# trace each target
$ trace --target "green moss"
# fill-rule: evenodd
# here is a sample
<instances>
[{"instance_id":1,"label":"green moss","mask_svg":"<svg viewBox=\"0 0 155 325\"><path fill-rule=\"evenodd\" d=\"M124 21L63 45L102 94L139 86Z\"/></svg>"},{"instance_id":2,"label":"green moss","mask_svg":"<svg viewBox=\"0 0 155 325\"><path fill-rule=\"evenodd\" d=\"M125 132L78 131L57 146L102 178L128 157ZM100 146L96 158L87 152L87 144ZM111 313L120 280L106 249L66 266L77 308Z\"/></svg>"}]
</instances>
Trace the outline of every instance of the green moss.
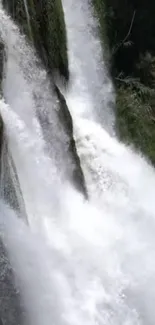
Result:
<instances>
[{"instance_id":1,"label":"green moss","mask_svg":"<svg viewBox=\"0 0 155 325\"><path fill-rule=\"evenodd\" d=\"M68 64L66 32L65 26L64 15L61 0L44 0L44 2L41 0L27 0L28 9L28 13L30 18L30 22L28 22L28 18L26 12L23 0L3 0L3 3L15 20L18 22L21 29L29 38L31 42L33 42L45 65L52 73L58 71L67 81L69 77Z\"/></svg>"},{"instance_id":2,"label":"green moss","mask_svg":"<svg viewBox=\"0 0 155 325\"><path fill-rule=\"evenodd\" d=\"M120 137L124 141L129 144L132 142L139 149L150 159L153 164L155 164L155 122L154 113L153 109L149 103L151 101L147 97L139 95L133 88L129 86L125 88L124 86L119 86L117 93L117 99L116 103L117 107L117 126L119 131ZM153 102L155 97L155 91L153 91L152 98Z\"/></svg>"}]
</instances>

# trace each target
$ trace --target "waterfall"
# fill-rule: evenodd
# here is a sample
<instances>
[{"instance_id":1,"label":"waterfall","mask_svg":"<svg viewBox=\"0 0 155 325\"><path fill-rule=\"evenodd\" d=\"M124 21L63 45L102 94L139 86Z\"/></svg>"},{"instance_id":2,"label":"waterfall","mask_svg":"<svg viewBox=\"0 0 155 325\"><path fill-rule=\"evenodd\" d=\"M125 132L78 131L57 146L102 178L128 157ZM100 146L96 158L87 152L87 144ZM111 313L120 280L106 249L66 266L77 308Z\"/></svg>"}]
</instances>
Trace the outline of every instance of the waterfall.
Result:
<instances>
[{"instance_id":1,"label":"waterfall","mask_svg":"<svg viewBox=\"0 0 155 325\"><path fill-rule=\"evenodd\" d=\"M0 181L1 185L0 192L2 198L17 211L19 210L22 211L23 219L25 213L25 219L26 221L26 217L24 204L20 187L16 170L11 156L9 152L7 142L5 137L4 137L2 145L1 156L1 176Z\"/></svg>"},{"instance_id":2,"label":"waterfall","mask_svg":"<svg viewBox=\"0 0 155 325\"><path fill-rule=\"evenodd\" d=\"M110 104L113 99L113 89L104 64L101 60L101 53L99 41L96 36L95 24L92 19L91 10L87 4L76 5L73 0L63 0L68 34L71 77L71 84L68 90L64 91L74 124L74 135L86 180L90 199L86 201L71 185L65 171L69 162L66 149L67 143L66 135L57 116L57 100L45 70L41 66L33 51L12 21L2 9L0 9L0 33L5 44L7 53L3 85L4 99L0 99L0 113L3 119L8 151L12 161L22 195L17 197L20 206L24 203L25 212L13 205L1 194L0 207L0 237L6 250L15 276L14 285L21 301L22 317L22 324L35 325L110 325L154 325L155 313L154 309L155 289L154 285L155 277L155 215L154 202L155 170L142 156L118 141L114 135L113 126L114 119ZM12 318L9 322L2 313L1 317L4 324L13 323ZM3 192L5 181L1 181L1 193ZM15 190L17 181L11 176ZM0 266L6 263L0 258ZM98 92L101 87L104 93ZM0 268L0 279L3 272ZM101 106L105 108L102 114ZM26 215L27 221L22 217Z\"/></svg>"},{"instance_id":3,"label":"waterfall","mask_svg":"<svg viewBox=\"0 0 155 325\"><path fill-rule=\"evenodd\" d=\"M70 95L67 99L72 115L75 114L90 119L99 123L111 134L114 134L114 124L115 120L113 111L115 98L113 87L104 62L103 61L103 55L97 29L97 24L92 17L92 11L88 1L83 1L81 0L77 2L72 0L63 0L64 10L65 11L68 40L70 65L71 79ZM75 101L76 103L76 110L75 107Z\"/></svg>"},{"instance_id":4,"label":"waterfall","mask_svg":"<svg viewBox=\"0 0 155 325\"><path fill-rule=\"evenodd\" d=\"M28 29L29 27L30 38L33 38L31 27L30 17L27 3L27 0L24 0L24 5L27 19Z\"/></svg>"}]
</instances>

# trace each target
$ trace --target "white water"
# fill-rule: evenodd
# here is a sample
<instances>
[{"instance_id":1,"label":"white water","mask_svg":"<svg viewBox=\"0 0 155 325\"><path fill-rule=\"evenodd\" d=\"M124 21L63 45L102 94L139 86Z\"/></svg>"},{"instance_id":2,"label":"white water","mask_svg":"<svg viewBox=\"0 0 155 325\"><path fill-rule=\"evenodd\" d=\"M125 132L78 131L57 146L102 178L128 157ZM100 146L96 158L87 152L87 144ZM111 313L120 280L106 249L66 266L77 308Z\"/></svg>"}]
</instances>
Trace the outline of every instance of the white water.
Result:
<instances>
[{"instance_id":1,"label":"white water","mask_svg":"<svg viewBox=\"0 0 155 325\"><path fill-rule=\"evenodd\" d=\"M69 141L68 136L63 126L58 117L58 101L53 91L50 81L48 80L46 72L40 68L40 63L29 46L26 43L24 37L19 35L19 30L1 9L0 14L1 19L0 30L2 37L7 45L7 53L8 59L5 68L5 76L3 84L5 99L12 109L17 114L16 118L19 120L18 124L24 123L28 130L31 139L40 139L38 146L44 146L42 138L46 141L46 150L53 161L56 169L59 170L60 178L64 178L66 174L71 174L73 168L71 159L68 153L67 146ZM15 156L14 149L11 155ZM17 157L13 157L14 161Z\"/></svg>"},{"instance_id":2,"label":"white water","mask_svg":"<svg viewBox=\"0 0 155 325\"><path fill-rule=\"evenodd\" d=\"M27 0L24 0L24 4L26 15L28 27L29 29L30 37L33 37L31 27L30 17L27 3Z\"/></svg>"},{"instance_id":3,"label":"white water","mask_svg":"<svg viewBox=\"0 0 155 325\"><path fill-rule=\"evenodd\" d=\"M90 202L85 202L81 196L66 182L61 183L55 157L47 155L46 144L42 135L42 131L35 113L36 108L32 96L31 89L36 87L35 74L39 72L40 81L44 76L44 72L36 68L33 53L29 53L32 58L32 67L26 64L27 70L22 65L22 57L28 49L18 31L1 10L0 15L0 24L7 47L9 56L4 85L4 93L8 105L0 101L0 112L3 118L9 145L16 167L30 226L29 228L1 201L0 206L0 230L3 241L7 247L12 265L16 275L16 284L20 289L22 297L27 313L26 324L46 325L50 324L59 325L63 324L78 325L84 324L95 325L154 325L155 313L154 309L155 289L155 218L154 199L155 177L154 169L141 157L110 136L89 114L89 102L77 88L69 92L68 97L71 111L78 111L80 101L87 114L73 113L76 140L83 167L90 196ZM21 46L18 47L18 57L13 59L13 41L15 36ZM40 97L40 86L41 80L36 91ZM53 151L58 145L53 140ZM54 131L58 131L56 123ZM80 75L77 70L77 80ZM11 83L17 76L16 82ZM44 114L48 112L48 106Z\"/></svg>"},{"instance_id":4,"label":"white water","mask_svg":"<svg viewBox=\"0 0 155 325\"><path fill-rule=\"evenodd\" d=\"M114 134L114 120L115 120L113 111L114 103L114 93L112 83L109 78L105 65L102 59L103 56L97 30L97 25L92 18L92 11L88 1L63 0L64 9L65 13L68 39L69 55L71 78L70 96L67 99L72 115L81 116L100 123L110 134ZM76 110L75 107L75 101L76 103Z\"/></svg>"}]
</instances>

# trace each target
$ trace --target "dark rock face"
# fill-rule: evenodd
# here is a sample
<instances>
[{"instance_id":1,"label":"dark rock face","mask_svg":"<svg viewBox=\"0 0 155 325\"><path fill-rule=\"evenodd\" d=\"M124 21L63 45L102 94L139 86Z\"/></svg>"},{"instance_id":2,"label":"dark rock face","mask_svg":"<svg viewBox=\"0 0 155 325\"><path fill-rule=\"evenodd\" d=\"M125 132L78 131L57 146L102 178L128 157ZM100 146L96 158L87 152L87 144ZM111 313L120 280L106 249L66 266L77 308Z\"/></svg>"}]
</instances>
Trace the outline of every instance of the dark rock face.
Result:
<instances>
[{"instance_id":1,"label":"dark rock face","mask_svg":"<svg viewBox=\"0 0 155 325\"><path fill-rule=\"evenodd\" d=\"M0 39L0 95L1 97L2 89L2 84L3 70L3 66L4 52L4 45L2 41L1 42L1 37Z\"/></svg>"},{"instance_id":2,"label":"dark rock face","mask_svg":"<svg viewBox=\"0 0 155 325\"><path fill-rule=\"evenodd\" d=\"M2 80L3 66L3 56L4 46L2 42L0 42L0 80Z\"/></svg>"},{"instance_id":3,"label":"dark rock face","mask_svg":"<svg viewBox=\"0 0 155 325\"><path fill-rule=\"evenodd\" d=\"M57 94L59 101L60 108L58 113L59 115L60 120L63 124L69 139L69 147L68 154L71 156L73 169L72 168L72 172L70 176L71 177L71 181L75 184L76 188L82 193L84 193L85 197L88 198L85 181L83 173L81 166L79 157L77 153L75 142L73 135L73 125L71 116L64 97L57 86L55 86L55 90Z\"/></svg>"}]
</instances>

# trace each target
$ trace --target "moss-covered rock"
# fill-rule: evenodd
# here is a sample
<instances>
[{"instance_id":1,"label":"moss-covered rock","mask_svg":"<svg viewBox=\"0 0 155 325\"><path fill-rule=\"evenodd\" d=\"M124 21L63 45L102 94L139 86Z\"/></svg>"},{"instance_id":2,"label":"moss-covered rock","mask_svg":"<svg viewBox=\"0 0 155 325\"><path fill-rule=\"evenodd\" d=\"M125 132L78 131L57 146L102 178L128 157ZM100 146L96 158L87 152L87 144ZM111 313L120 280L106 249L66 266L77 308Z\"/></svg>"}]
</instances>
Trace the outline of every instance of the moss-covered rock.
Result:
<instances>
[{"instance_id":1,"label":"moss-covered rock","mask_svg":"<svg viewBox=\"0 0 155 325\"><path fill-rule=\"evenodd\" d=\"M58 71L61 76L63 76L67 81L69 77L68 62L67 50L66 31L64 18L64 14L62 6L61 0L15 0L3 0L3 4L4 6L19 25L22 32L26 34L29 37L30 41L34 43L35 47L46 67L52 74ZM27 7L24 5L27 4Z\"/></svg>"}]
</instances>

